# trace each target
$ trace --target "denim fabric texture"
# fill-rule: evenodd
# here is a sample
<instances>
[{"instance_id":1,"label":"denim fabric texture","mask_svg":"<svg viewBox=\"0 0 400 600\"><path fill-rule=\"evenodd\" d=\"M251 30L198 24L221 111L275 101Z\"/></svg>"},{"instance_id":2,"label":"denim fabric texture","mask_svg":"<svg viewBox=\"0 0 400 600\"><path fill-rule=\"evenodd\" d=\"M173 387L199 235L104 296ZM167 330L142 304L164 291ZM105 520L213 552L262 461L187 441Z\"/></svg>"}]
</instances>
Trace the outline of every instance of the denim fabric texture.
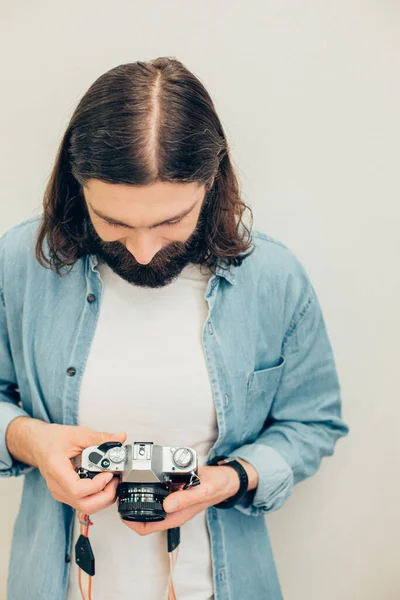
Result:
<instances>
[{"instance_id":1,"label":"denim fabric texture","mask_svg":"<svg viewBox=\"0 0 400 600\"><path fill-rule=\"evenodd\" d=\"M212 553L215 600L279 600L283 598L264 516L280 508L291 494L294 485L315 473L323 457L333 454L336 441L350 430L341 417L341 396L335 361L318 299L304 267L286 246L261 232L252 230L255 251L239 265L227 267L221 263L210 277L205 295L209 310L202 334L203 346L213 393L218 425L218 435L207 460L221 454L241 457L254 465L259 475L258 487L245 495L237 506L222 510L211 507L206 510ZM0 239L0 477L24 476L22 499L14 529L8 576L7 600L65 600L70 566L68 556L74 557L71 542L74 509L53 499L39 470L14 460L6 448L5 437L8 424L17 416L26 415L51 423L77 425L79 389L96 326L102 294L102 283L95 254L83 257L62 277L39 264L33 254L40 215L23 222L8 230Z\"/></svg>"}]
</instances>

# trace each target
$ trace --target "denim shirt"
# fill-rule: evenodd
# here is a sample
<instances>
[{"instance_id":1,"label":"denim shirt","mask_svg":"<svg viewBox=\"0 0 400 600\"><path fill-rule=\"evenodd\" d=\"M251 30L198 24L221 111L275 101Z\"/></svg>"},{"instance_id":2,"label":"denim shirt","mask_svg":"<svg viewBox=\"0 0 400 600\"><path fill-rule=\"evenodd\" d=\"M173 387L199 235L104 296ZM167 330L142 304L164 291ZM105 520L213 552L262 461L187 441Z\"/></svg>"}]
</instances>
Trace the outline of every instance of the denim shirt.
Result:
<instances>
[{"instance_id":1,"label":"denim shirt","mask_svg":"<svg viewBox=\"0 0 400 600\"><path fill-rule=\"evenodd\" d=\"M248 491L237 505L229 509L208 508L206 512L212 555L215 600L269 599L282 600L282 595L264 515L280 508L291 494L293 486L316 472L324 456L332 455L336 441L348 433L348 426L342 421L340 390L333 354L318 300L305 270L293 253L282 244L261 232L252 230L252 239L256 250L239 265L227 267L221 260L208 282L205 297L208 304L208 315L202 331L202 340L217 415L218 437L210 450L207 462L217 455L237 456L250 462L258 471L259 481L256 489ZM4 477L24 475L22 499L14 528L8 576L8 600L65 600L70 566L75 554L70 542L75 509L52 498L40 470L13 459L5 445L6 426L17 416L26 415L51 423L78 425L79 389L97 322L102 293L102 283L95 255L87 255L76 262L71 271L62 276L40 265L33 254L40 215L13 226L0 239L0 475Z\"/></svg>"}]
</instances>

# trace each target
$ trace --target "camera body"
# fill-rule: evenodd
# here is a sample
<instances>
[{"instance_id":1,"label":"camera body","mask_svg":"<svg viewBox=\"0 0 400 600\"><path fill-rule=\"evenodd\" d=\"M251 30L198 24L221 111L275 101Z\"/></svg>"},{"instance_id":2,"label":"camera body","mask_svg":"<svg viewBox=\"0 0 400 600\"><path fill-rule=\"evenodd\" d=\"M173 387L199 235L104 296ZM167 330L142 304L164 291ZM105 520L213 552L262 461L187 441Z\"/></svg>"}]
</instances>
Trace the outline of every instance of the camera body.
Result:
<instances>
[{"instance_id":1,"label":"camera body","mask_svg":"<svg viewBox=\"0 0 400 600\"><path fill-rule=\"evenodd\" d=\"M105 442L98 446L91 446L84 449L81 454L74 458L75 469L81 478L92 478L102 472L111 472L120 479L117 489L118 509L122 518L129 521L159 521L165 519L166 514L162 507L163 499L171 493L179 489L186 489L199 484L197 455L195 450L189 447L175 446L163 446L148 442L135 442L131 444L123 445L119 442Z\"/></svg>"}]
</instances>

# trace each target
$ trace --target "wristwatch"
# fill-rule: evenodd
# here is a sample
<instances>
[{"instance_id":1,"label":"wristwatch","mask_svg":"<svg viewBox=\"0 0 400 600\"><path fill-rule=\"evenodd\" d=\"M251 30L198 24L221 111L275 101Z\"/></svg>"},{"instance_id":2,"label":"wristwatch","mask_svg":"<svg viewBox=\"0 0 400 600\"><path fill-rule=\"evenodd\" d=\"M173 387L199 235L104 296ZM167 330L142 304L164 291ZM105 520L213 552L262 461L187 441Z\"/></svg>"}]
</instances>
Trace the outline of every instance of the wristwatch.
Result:
<instances>
[{"instance_id":1,"label":"wristwatch","mask_svg":"<svg viewBox=\"0 0 400 600\"><path fill-rule=\"evenodd\" d=\"M207 463L210 466L216 466L221 462L220 466L229 466L235 469L239 476L240 482L240 486L238 492L230 498L215 505L216 508L230 508L237 504L248 490L248 486L249 482L247 473L244 467L236 460L240 457L230 456L217 456Z\"/></svg>"}]
</instances>

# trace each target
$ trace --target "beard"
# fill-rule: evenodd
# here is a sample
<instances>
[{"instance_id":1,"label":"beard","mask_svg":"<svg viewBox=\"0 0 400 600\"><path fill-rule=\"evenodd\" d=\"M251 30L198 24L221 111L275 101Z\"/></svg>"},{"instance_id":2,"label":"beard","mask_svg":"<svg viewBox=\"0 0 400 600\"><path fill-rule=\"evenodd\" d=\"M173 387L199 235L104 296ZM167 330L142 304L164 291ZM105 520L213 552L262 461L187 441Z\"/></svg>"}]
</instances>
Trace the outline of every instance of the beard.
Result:
<instances>
[{"instance_id":1,"label":"beard","mask_svg":"<svg viewBox=\"0 0 400 600\"><path fill-rule=\"evenodd\" d=\"M195 230L185 242L172 242L156 253L150 263L145 265L138 263L134 257L121 242L104 242L98 235L88 214L86 229L89 252L95 254L99 260L106 264L119 276L130 284L148 288L160 288L166 286L176 279L185 267L199 256L199 252L205 245L204 225L203 216L203 206Z\"/></svg>"}]
</instances>

